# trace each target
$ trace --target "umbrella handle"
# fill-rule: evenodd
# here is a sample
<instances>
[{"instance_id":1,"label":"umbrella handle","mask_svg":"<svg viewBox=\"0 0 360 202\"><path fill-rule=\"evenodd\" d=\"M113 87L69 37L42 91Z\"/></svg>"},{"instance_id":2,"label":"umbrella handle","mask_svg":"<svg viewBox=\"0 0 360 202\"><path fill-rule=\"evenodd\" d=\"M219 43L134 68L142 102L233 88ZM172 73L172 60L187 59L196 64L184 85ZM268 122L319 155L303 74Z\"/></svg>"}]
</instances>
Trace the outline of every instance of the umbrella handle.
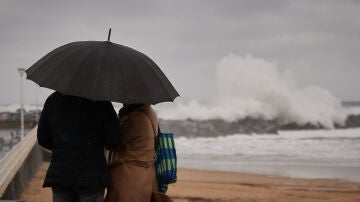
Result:
<instances>
[{"instance_id":1,"label":"umbrella handle","mask_svg":"<svg viewBox=\"0 0 360 202\"><path fill-rule=\"evenodd\" d=\"M109 28L108 37L107 41L110 42L111 30L111 28Z\"/></svg>"}]
</instances>

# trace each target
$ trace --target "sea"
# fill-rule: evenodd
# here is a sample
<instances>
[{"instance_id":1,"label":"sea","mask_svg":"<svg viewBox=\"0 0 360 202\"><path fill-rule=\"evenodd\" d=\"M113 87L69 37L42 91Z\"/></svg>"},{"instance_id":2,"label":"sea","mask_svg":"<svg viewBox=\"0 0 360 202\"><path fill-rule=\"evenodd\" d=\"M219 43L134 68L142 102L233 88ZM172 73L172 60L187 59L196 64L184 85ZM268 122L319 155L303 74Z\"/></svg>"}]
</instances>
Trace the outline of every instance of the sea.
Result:
<instances>
[{"instance_id":1,"label":"sea","mask_svg":"<svg viewBox=\"0 0 360 202\"><path fill-rule=\"evenodd\" d=\"M181 137L175 138L175 142L178 160L178 167L206 170L227 171L260 174L298 178L307 178L314 179L318 178L337 179L360 182L360 128L353 128L351 129L321 130L287 131L279 131L278 135L270 134L259 135L239 134L230 134L219 137L211 137L191 138ZM0 130L0 137L9 140L11 130ZM9 148L4 148L0 153L0 159L8 152Z\"/></svg>"},{"instance_id":2,"label":"sea","mask_svg":"<svg viewBox=\"0 0 360 202\"><path fill-rule=\"evenodd\" d=\"M196 138L190 138L180 137L175 139L179 167L196 169L240 172L299 178L316 178L339 179L360 182L360 128L353 129L321 130L291 131L279 131L279 135L255 135L237 134L227 135L222 137Z\"/></svg>"},{"instance_id":3,"label":"sea","mask_svg":"<svg viewBox=\"0 0 360 202\"><path fill-rule=\"evenodd\" d=\"M289 177L296 178L323 179L338 179L350 181L360 182L360 128L349 128L351 129L317 130L307 130L279 131L277 135L271 134L258 135L254 134L225 134L220 137L211 137L191 138L179 137L175 139L179 167L196 169L239 172ZM360 102L343 102L343 107L360 107Z\"/></svg>"},{"instance_id":4,"label":"sea","mask_svg":"<svg viewBox=\"0 0 360 202\"><path fill-rule=\"evenodd\" d=\"M219 137L202 137L196 138L176 137L175 142L177 151L178 163L178 167L206 170L227 171L259 174L290 177L294 178L327 179L338 179L350 181L360 182L360 128L352 128L348 129L279 131L278 134L265 134L261 135L253 134L225 134ZM9 141L11 130L0 130L0 137ZM343 104L351 107L360 107L360 102L354 102ZM0 153L0 159L7 153L8 148L4 148Z\"/></svg>"}]
</instances>

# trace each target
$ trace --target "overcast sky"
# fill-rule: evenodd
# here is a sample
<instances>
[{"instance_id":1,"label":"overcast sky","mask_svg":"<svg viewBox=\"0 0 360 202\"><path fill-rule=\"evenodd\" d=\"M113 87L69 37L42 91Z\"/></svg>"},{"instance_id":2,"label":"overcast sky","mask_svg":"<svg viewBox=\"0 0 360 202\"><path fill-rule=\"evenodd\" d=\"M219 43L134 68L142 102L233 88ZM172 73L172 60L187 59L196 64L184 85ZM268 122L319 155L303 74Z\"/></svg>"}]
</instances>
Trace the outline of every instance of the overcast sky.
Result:
<instances>
[{"instance_id":1,"label":"overcast sky","mask_svg":"<svg viewBox=\"0 0 360 202\"><path fill-rule=\"evenodd\" d=\"M19 103L20 79L16 69L29 67L47 53L57 47L73 41L88 40L106 40L108 28L112 27L111 41L134 48L148 55L156 62L185 99L207 100L217 96L216 67L223 58L231 53L242 56L249 54L257 58L276 63L280 71L291 71L299 86L317 85L330 91L342 100L360 100L359 88L360 84L360 1L341 0L335 1L328 0L320 1L275 1L271 0L257 1L252 0L246 1L237 0L231 1L197 1L191 0L171 1L167 0L159 1L68 1L0 0L0 104ZM32 81L25 81L25 104L42 103L50 91L38 88Z\"/></svg>"}]
</instances>

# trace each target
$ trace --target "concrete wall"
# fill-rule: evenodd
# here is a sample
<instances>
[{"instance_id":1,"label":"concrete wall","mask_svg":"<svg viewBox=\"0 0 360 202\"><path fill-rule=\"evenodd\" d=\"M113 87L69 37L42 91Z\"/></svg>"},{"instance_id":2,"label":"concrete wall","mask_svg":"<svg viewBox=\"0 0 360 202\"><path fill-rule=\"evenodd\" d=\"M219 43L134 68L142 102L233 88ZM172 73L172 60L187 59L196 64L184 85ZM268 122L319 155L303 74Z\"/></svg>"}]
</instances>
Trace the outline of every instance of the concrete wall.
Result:
<instances>
[{"instance_id":1,"label":"concrete wall","mask_svg":"<svg viewBox=\"0 0 360 202\"><path fill-rule=\"evenodd\" d=\"M27 157L25 161L20 168L11 182L8 186L3 195L1 199L6 200L12 200L19 199L21 194L24 190L28 184L28 183L37 171L43 160L43 157L42 153L43 151L41 147L36 143Z\"/></svg>"}]
</instances>

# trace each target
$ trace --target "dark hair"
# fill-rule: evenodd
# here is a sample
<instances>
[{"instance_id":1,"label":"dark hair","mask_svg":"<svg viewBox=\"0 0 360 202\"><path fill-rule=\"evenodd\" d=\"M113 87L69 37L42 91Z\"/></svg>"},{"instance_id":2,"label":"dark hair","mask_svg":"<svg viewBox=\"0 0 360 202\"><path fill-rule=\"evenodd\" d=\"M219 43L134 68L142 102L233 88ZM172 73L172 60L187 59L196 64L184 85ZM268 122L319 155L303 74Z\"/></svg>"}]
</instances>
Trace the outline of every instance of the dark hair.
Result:
<instances>
[{"instance_id":1,"label":"dark hair","mask_svg":"<svg viewBox=\"0 0 360 202\"><path fill-rule=\"evenodd\" d=\"M124 116L133 111L134 111L139 108L143 106L145 104L124 104L124 105L119 111L119 112L118 116L120 117Z\"/></svg>"}]
</instances>

